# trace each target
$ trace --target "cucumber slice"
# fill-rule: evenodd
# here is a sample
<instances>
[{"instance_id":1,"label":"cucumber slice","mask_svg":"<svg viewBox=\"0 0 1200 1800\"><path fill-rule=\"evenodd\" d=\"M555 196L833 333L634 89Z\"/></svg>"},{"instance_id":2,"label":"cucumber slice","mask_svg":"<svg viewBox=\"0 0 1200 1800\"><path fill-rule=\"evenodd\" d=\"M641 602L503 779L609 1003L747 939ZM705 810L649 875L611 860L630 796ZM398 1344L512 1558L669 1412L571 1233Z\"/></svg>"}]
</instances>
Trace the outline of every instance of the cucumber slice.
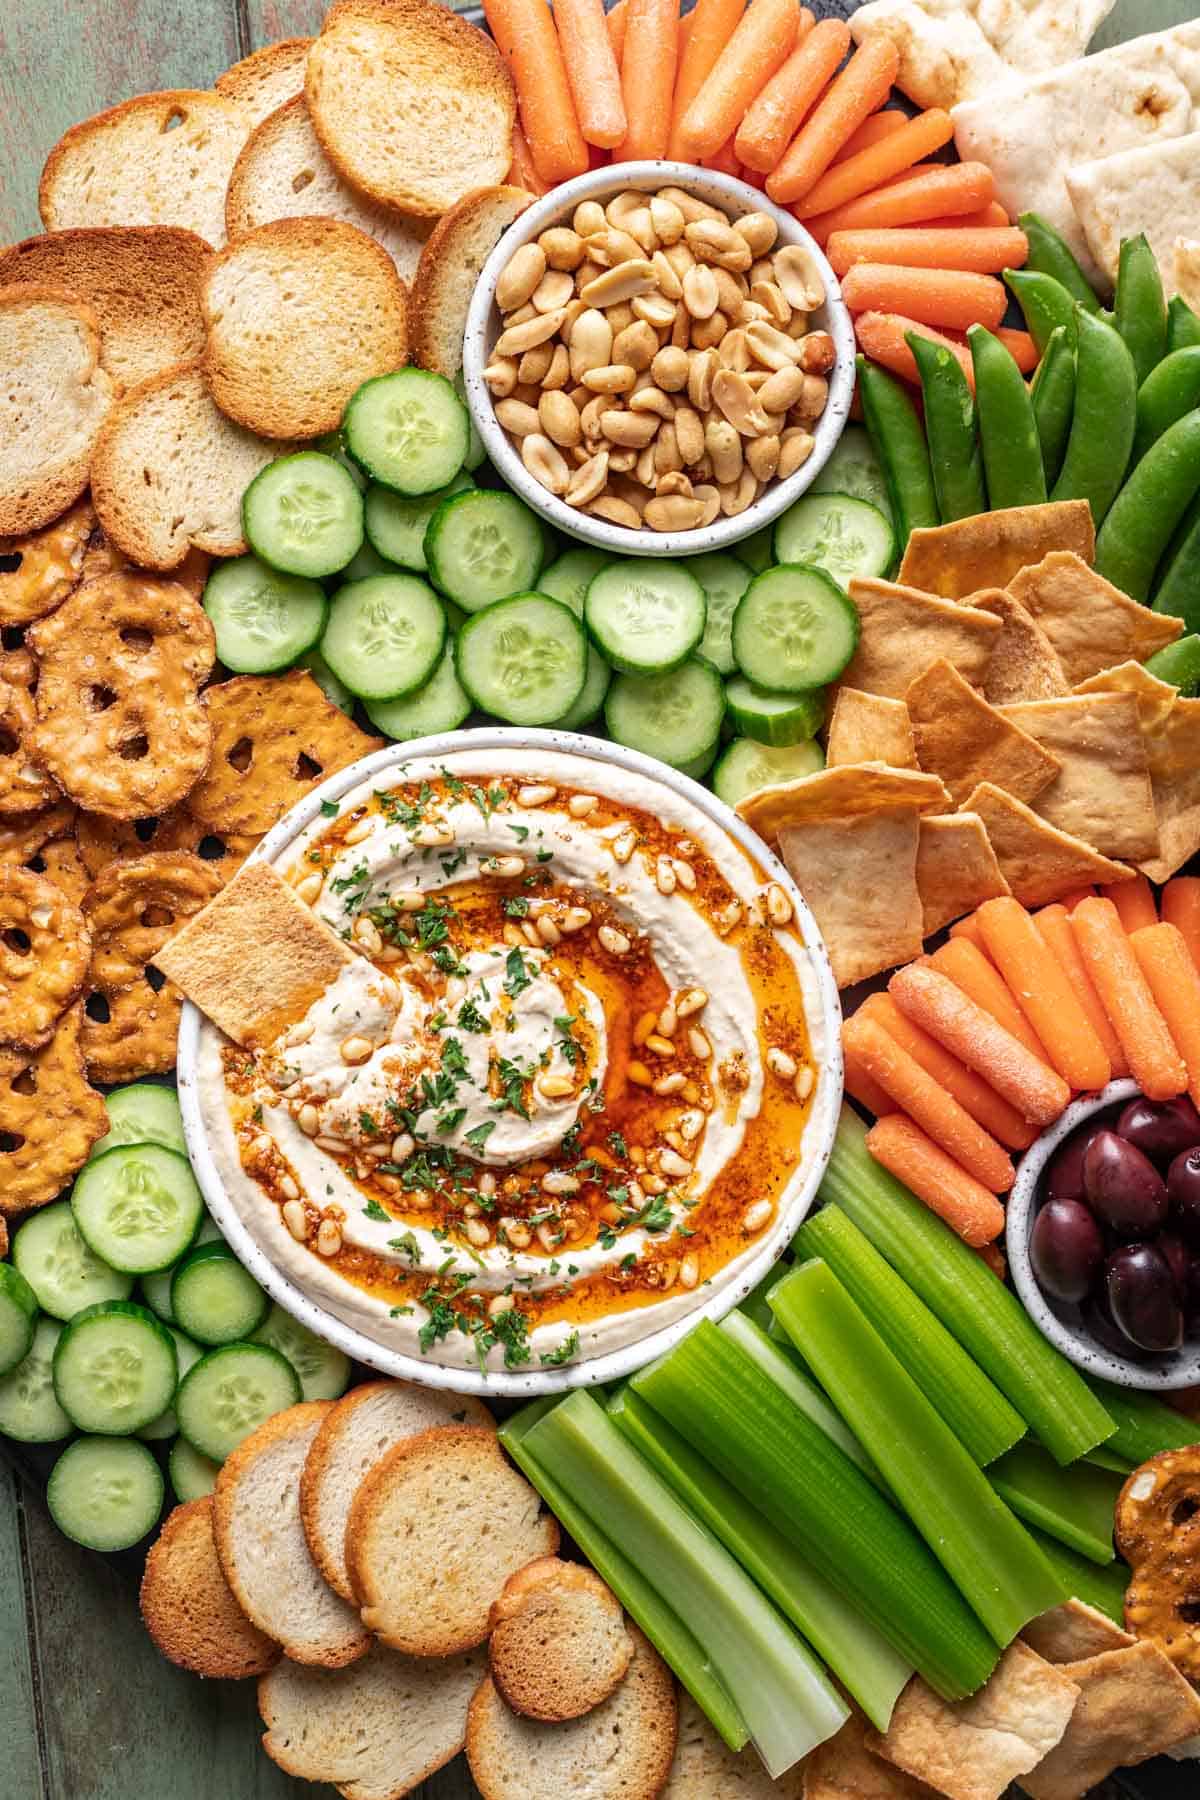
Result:
<instances>
[{"instance_id":1,"label":"cucumber slice","mask_svg":"<svg viewBox=\"0 0 1200 1800\"><path fill-rule=\"evenodd\" d=\"M364 542L363 497L352 477L340 462L315 450L280 458L263 469L247 487L242 504L243 529L251 551L273 568L292 575L321 579L344 568Z\"/></svg>"},{"instance_id":2,"label":"cucumber slice","mask_svg":"<svg viewBox=\"0 0 1200 1800\"><path fill-rule=\"evenodd\" d=\"M130 1548L148 1535L159 1521L164 1495L164 1481L158 1465L146 1446L130 1438L83 1437L66 1448L51 1471L46 1492L47 1506L58 1528L70 1539L88 1549L111 1552Z\"/></svg>"},{"instance_id":3,"label":"cucumber slice","mask_svg":"<svg viewBox=\"0 0 1200 1800\"><path fill-rule=\"evenodd\" d=\"M824 767L824 756L820 746L812 739L781 749L768 747L745 736L733 739L723 752L713 773L713 787L718 797L731 807L735 807L746 796L765 787L786 783L817 772Z\"/></svg>"},{"instance_id":4,"label":"cucumber slice","mask_svg":"<svg viewBox=\"0 0 1200 1800\"><path fill-rule=\"evenodd\" d=\"M584 685L577 700L561 719L554 721L554 727L561 730L577 730L596 718L600 711L612 677L612 670L592 644L587 645L587 658Z\"/></svg>"},{"instance_id":5,"label":"cucumber slice","mask_svg":"<svg viewBox=\"0 0 1200 1800\"><path fill-rule=\"evenodd\" d=\"M468 446L464 462L466 470L473 473L487 460L486 448L479 434L466 400L464 380L461 371L454 378L454 388L456 394L468 412Z\"/></svg>"},{"instance_id":6,"label":"cucumber slice","mask_svg":"<svg viewBox=\"0 0 1200 1800\"><path fill-rule=\"evenodd\" d=\"M476 488L473 478L462 470L447 486L430 495L411 497L398 494L388 488L373 484L368 490L365 503L365 524L367 539L380 556L392 564L424 575L427 565L424 548L424 538L431 517L443 500L455 493Z\"/></svg>"},{"instance_id":7,"label":"cucumber slice","mask_svg":"<svg viewBox=\"0 0 1200 1800\"><path fill-rule=\"evenodd\" d=\"M739 542L736 547L737 559L744 563L755 573L761 573L774 562L773 541L773 527L768 525Z\"/></svg>"},{"instance_id":8,"label":"cucumber slice","mask_svg":"<svg viewBox=\"0 0 1200 1800\"><path fill-rule=\"evenodd\" d=\"M406 740L455 729L463 723L472 710L472 702L460 683L456 672L454 643L448 635L440 660L426 682L414 692L399 699L366 702L367 715L378 731L395 740Z\"/></svg>"},{"instance_id":9,"label":"cucumber slice","mask_svg":"<svg viewBox=\"0 0 1200 1800\"><path fill-rule=\"evenodd\" d=\"M885 477L865 426L848 423L825 465L811 483L808 490L810 494L837 492L861 498L876 507L890 523L894 523ZM740 554L745 546L739 546Z\"/></svg>"},{"instance_id":10,"label":"cucumber slice","mask_svg":"<svg viewBox=\"0 0 1200 1800\"><path fill-rule=\"evenodd\" d=\"M617 742L659 759L686 772L706 758L710 759L718 744L725 703L722 680L711 666L695 658L664 675L644 676L618 675L610 687L605 704L605 720L609 733Z\"/></svg>"},{"instance_id":11,"label":"cucumber slice","mask_svg":"<svg viewBox=\"0 0 1200 1800\"><path fill-rule=\"evenodd\" d=\"M896 556L895 538L888 518L875 505L858 497L834 492L809 493L800 499L779 518L775 530L775 552L778 563L802 564L823 570L844 591L853 577L883 577L890 571Z\"/></svg>"},{"instance_id":12,"label":"cucumber slice","mask_svg":"<svg viewBox=\"0 0 1200 1800\"><path fill-rule=\"evenodd\" d=\"M225 1242L223 1235L212 1216L206 1212L193 1242L194 1246L215 1242Z\"/></svg>"},{"instance_id":13,"label":"cucumber slice","mask_svg":"<svg viewBox=\"0 0 1200 1800\"><path fill-rule=\"evenodd\" d=\"M346 715L353 715L356 698L329 667L318 647L311 649L298 659L298 666L306 668L328 700Z\"/></svg>"},{"instance_id":14,"label":"cucumber slice","mask_svg":"<svg viewBox=\"0 0 1200 1800\"><path fill-rule=\"evenodd\" d=\"M343 569L337 572L335 579L340 583L367 579L377 575L399 573L398 567L382 557L367 541L360 548Z\"/></svg>"},{"instance_id":15,"label":"cucumber slice","mask_svg":"<svg viewBox=\"0 0 1200 1800\"><path fill-rule=\"evenodd\" d=\"M802 692L826 685L838 676L854 654L859 635L858 611L829 577L819 570L797 565L780 565L756 576L736 608L731 642L738 667L751 683L773 692Z\"/></svg>"},{"instance_id":16,"label":"cucumber slice","mask_svg":"<svg viewBox=\"0 0 1200 1800\"><path fill-rule=\"evenodd\" d=\"M328 604L319 582L277 571L252 554L217 563L206 585L202 602L215 630L217 658L234 673L272 673L288 667L317 642L324 627Z\"/></svg>"},{"instance_id":17,"label":"cucumber slice","mask_svg":"<svg viewBox=\"0 0 1200 1800\"><path fill-rule=\"evenodd\" d=\"M57 1442L72 1434L72 1422L59 1404L54 1391L52 1370L54 1352L63 1328L58 1321L42 1315L36 1322L29 1351L21 1362L0 1380L0 1433L20 1442L37 1443Z\"/></svg>"},{"instance_id":18,"label":"cucumber slice","mask_svg":"<svg viewBox=\"0 0 1200 1800\"><path fill-rule=\"evenodd\" d=\"M548 564L538 577L537 590L568 605L578 618L583 619L586 594L591 581L615 559L596 550L579 547L567 551Z\"/></svg>"},{"instance_id":19,"label":"cucumber slice","mask_svg":"<svg viewBox=\"0 0 1200 1800\"><path fill-rule=\"evenodd\" d=\"M220 1464L245 1437L272 1416L301 1400L300 1382L291 1364L276 1350L264 1344L237 1343L210 1350L189 1371L180 1384L174 1401L181 1433L198 1453Z\"/></svg>"},{"instance_id":20,"label":"cucumber slice","mask_svg":"<svg viewBox=\"0 0 1200 1800\"><path fill-rule=\"evenodd\" d=\"M741 675L730 678L726 685L726 700L731 721L743 735L774 747L790 746L812 738L824 722L823 694L810 692L798 694L784 694L756 689Z\"/></svg>"},{"instance_id":21,"label":"cucumber slice","mask_svg":"<svg viewBox=\"0 0 1200 1800\"><path fill-rule=\"evenodd\" d=\"M252 1341L268 1345L285 1357L295 1371L300 1382L302 1397L305 1401L333 1400L339 1398L349 1384L351 1369L350 1359L342 1352L317 1337L277 1305L273 1305L265 1321L253 1335Z\"/></svg>"},{"instance_id":22,"label":"cucumber slice","mask_svg":"<svg viewBox=\"0 0 1200 1800\"><path fill-rule=\"evenodd\" d=\"M599 572L588 587L584 616L588 631L610 664L620 672L639 674L663 674L681 665L700 642L705 630L706 606L705 593L697 576L682 564L650 558L623 558Z\"/></svg>"},{"instance_id":23,"label":"cucumber slice","mask_svg":"<svg viewBox=\"0 0 1200 1800\"><path fill-rule=\"evenodd\" d=\"M350 453L375 481L406 495L428 495L447 486L464 465L469 447L469 414L450 382L438 374L415 368L407 368L366 381L351 397L343 419L343 438Z\"/></svg>"},{"instance_id":24,"label":"cucumber slice","mask_svg":"<svg viewBox=\"0 0 1200 1800\"><path fill-rule=\"evenodd\" d=\"M546 540L539 517L508 491L477 489L451 496L437 507L425 533L424 548L430 577L438 589L467 612L474 613L497 600L534 589L546 556Z\"/></svg>"},{"instance_id":25,"label":"cucumber slice","mask_svg":"<svg viewBox=\"0 0 1200 1800\"><path fill-rule=\"evenodd\" d=\"M731 555L715 553L690 558L687 566L700 582L704 590L707 604L705 629L696 652L724 675L731 674L735 667L731 644L732 618L738 602L750 584L753 572L749 566Z\"/></svg>"},{"instance_id":26,"label":"cucumber slice","mask_svg":"<svg viewBox=\"0 0 1200 1800\"><path fill-rule=\"evenodd\" d=\"M64 1321L87 1306L104 1301L128 1299L133 1287L133 1276L113 1270L89 1248L79 1231L69 1202L60 1200L30 1215L14 1235L12 1261L31 1288L42 1310Z\"/></svg>"},{"instance_id":27,"label":"cucumber slice","mask_svg":"<svg viewBox=\"0 0 1200 1800\"><path fill-rule=\"evenodd\" d=\"M192 1249L178 1264L171 1282L171 1306L179 1327L199 1342L211 1346L231 1343L250 1336L265 1319L270 1304L267 1296L225 1243L211 1243Z\"/></svg>"},{"instance_id":28,"label":"cucumber slice","mask_svg":"<svg viewBox=\"0 0 1200 1800\"><path fill-rule=\"evenodd\" d=\"M414 575L398 573L349 583L336 590L320 649L330 667L351 692L365 700L387 700L412 692L427 680L441 656L446 632L445 613L431 586Z\"/></svg>"},{"instance_id":29,"label":"cucumber slice","mask_svg":"<svg viewBox=\"0 0 1200 1800\"><path fill-rule=\"evenodd\" d=\"M180 1381L205 1352L203 1347L176 1329L169 1327L176 1350L178 1377ZM176 1436L178 1429L178 1421L172 1405L148 1425L140 1429L136 1435L146 1441L163 1441Z\"/></svg>"},{"instance_id":30,"label":"cucumber slice","mask_svg":"<svg viewBox=\"0 0 1200 1800\"><path fill-rule=\"evenodd\" d=\"M334 459L349 473L359 489L364 492L368 485L368 478L347 453L340 428L322 436L314 441L312 448Z\"/></svg>"},{"instance_id":31,"label":"cucumber slice","mask_svg":"<svg viewBox=\"0 0 1200 1800\"><path fill-rule=\"evenodd\" d=\"M142 1301L166 1324L173 1325L175 1321L171 1306L170 1291L176 1264L170 1267L141 1277L138 1285Z\"/></svg>"},{"instance_id":32,"label":"cucumber slice","mask_svg":"<svg viewBox=\"0 0 1200 1800\"><path fill-rule=\"evenodd\" d=\"M204 1213L203 1199L186 1157L157 1144L121 1145L85 1166L76 1181L70 1201L76 1224L88 1247L113 1268L129 1274L142 1274L168 1267L190 1246Z\"/></svg>"},{"instance_id":33,"label":"cucumber slice","mask_svg":"<svg viewBox=\"0 0 1200 1800\"><path fill-rule=\"evenodd\" d=\"M34 1292L27 1281L11 1263L0 1263L0 1376L7 1374L25 1359L31 1347L38 1313L38 1302Z\"/></svg>"},{"instance_id":34,"label":"cucumber slice","mask_svg":"<svg viewBox=\"0 0 1200 1800\"><path fill-rule=\"evenodd\" d=\"M459 680L475 705L507 722L520 725L546 725L562 717L581 696L586 676L586 641L582 627L568 607L539 593L524 593L496 602L470 618L459 632L456 644L456 667Z\"/></svg>"},{"instance_id":35,"label":"cucumber slice","mask_svg":"<svg viewBox=\"0 0 1200 1800\"><path fill-rule=\"evenodd\" d=\"M199 1454L182 1435L175 1437L168 1456L168 1473L171 1486L180 1504L212 1495L220 1470L220 1465Z\"/></svg>"},{"instance_id":36,"label":"cucumber slice","mask_svg":"<svg viewBox=\"0 0 1200 1800\"><path fill-rule=\"evenodd\" d=\"M147 1309L127 1301L110 1301L87 1307L64 1326L54 1354L53 1381L59 1404L80 1430L108 1435L121 1435L148 1425L171 1404L179 1380L175 1349L169 1330Z\"/></svg>"},{"instance_id":37,"label":"cucumber slice","mask_svg":"<svg viewBox=\"0 0 1200 1800\"><path fill-rule=\"evenodd\" d=\"M186 1144L177 1094L173 1088L146 1082L140 1082L116 1089L105 1096L105 1105L109 1120L109 1131L93 1147L88 1160L94 1160L109 1150L124 1144L154 1142L186 1155Z\"/></svg>"}]
</instances>

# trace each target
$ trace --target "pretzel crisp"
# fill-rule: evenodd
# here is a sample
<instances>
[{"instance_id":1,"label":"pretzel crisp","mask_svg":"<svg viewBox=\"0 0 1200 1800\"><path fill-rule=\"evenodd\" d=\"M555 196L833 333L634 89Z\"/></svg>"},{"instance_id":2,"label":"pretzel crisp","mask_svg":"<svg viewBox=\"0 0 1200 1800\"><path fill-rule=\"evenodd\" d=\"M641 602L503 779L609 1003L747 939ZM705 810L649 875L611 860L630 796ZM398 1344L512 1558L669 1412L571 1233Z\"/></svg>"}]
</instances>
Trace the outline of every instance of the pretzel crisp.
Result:
<instances>
[{"instance_id":1,"label":"pretzel crisp","mask_svg":"<svg viewBox=\"0 0 1200 1800\"><path fill-rule=\"evenodd\" d=\"M6 816L24 814L49 805L59 796L59 791L48 775L35 763L32 742L36 720L35 704L29 688L0 680L0 815Z\"/></svg>"},{"instance_id":2,"label":"pretzel crisp","mask_svg":"<svg viewBox=\"0 0 1200 1800\"><path fill-rule=\"evenodd\" d=\"M1132 1574L1125 1598L1125 1624L1137 1637L1155 1639L1182 1675L1192 1681L1200 1681L1200 1446L1168 1450L1151 1457L1127 1478L1116 1503L1114 1529L1118 1549L1131 1566Z\"/></svg>"},{"instance_id":3,"label":"pretzel crisp","mask_svg":"<svg viewBox=\"0 0 1200 1800\"><path fill-rule=\"evenodd\" d=\"M60 1016L81 991L91 955L91 936L80 909L51 881L24 868L0 867L0 1043L26 1049L38 1048L52 1038Z\"/></svg>"},{"instance_id":4,"label":"pretzel crisp","mask_svg":"<svg viewBox=\"0 0 1200 1800\"><path fill-rule=\"evenodd\" d=\"M53 611L80 581L89 540L96 525L96 516L86 496L48 527L20 538L0 539L0 626L25 625Z\"/></svg>"},{"instance_id":5,"label":"pretzel crisp","mask_svg":"<svg viewBox=\"0 0 1200 1800\"><path fill-rule=\"evenodd\" d=\"M121 822L92 814L80 814L77 831L79 853L89 878L95 879L111 862L152 852L186 851L198 854L222 885L230 879L257 843L258 836L218 832L197 820L184 804L157 818Z\"/></svg>"},{"instance_id":6,"label":"pretzel crisp","mask_svg":"<svg viewBox=\"0 0 1200 1800\"><path fill-rule=\"evenodd\" d=\"M110 1127L103 1099L87 1082L79 1041L83 1010L78 1003L65 1012L49 1042L37 1051L0 1048L0 1212L11 1216L54 1199L84 1163L92 1146Z\"/></svg>"}]
</instances>

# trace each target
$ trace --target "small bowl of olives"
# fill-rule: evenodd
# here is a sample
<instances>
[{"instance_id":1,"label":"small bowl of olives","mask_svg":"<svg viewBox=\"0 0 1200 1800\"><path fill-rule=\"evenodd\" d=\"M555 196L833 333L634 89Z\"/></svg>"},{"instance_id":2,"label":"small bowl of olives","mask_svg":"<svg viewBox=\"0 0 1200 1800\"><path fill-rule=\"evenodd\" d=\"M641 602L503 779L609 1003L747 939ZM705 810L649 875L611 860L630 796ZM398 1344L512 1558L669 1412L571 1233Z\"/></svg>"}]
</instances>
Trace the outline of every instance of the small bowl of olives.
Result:
<instances>
[{"instance_id":1,"label":"small bowl of olives","mask_svg":"<svg viewBox=\"0 0 1200 1800\"><path fill-rule=\"evenodd\" d=\"M1073 1102L1024 1156L1007 1205L1006 1248L1012 1276L1022 1302L1044 1335L1084 1372L1131 1388L1170 1390L1200 1384L1200 1113L1186 1095L1159 1103L1145 1098L1132 1080L1121 1080Z\"/></svg>"}]
</instances>

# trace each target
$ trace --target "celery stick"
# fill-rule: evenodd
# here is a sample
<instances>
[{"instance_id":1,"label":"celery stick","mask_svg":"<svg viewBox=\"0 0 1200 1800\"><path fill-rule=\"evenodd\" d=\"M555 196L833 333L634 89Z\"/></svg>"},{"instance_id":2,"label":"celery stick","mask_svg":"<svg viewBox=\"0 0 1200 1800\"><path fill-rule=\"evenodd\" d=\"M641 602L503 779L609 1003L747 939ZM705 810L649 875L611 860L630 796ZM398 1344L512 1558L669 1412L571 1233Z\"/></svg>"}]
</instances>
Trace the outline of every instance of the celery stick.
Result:
<instances>
[{"instance_id":1,"label":"celery stick","mask_svg":"<svg viewBox=\"0 0 1200 1800\"><path fill-rule=\"evenodd\" d=\"M972 1250L871 1157L866 1147L866 1126L845 1104L820 1195L839 1206L979 1364L1059 1463L1070 1463L1113 1435L1113 1420L1071 1365L1043 1338L1016 1298Z\"/></svg>"},{"instance_id":2,"label":"celery stick","mask_svg":"<svg viewBox=\"0 0 1200 1800\"><path fill-rule=\"evenodd\" d=\"M633 1377L630 1386L712 1463L884 1636L948 1700L967 1696L985 1682L998 1657L995 1646L912 1527L804 1411L797 1407L728 1334L703 1320L672 1352Z\"/></svg>"},{"instance_id":3,"label":"celery stick","mask_svg":"<svg viewBox=\"0 0 1200 1800\"><path fill-rule=\"evenodd\" d=\"M827 1265L815 1258L791 1272L772 1291L771 1305L853 1431L885 1476L894 1495L998 1645L1006 1646L1028 1620L1065 1597L1048 1563L960 1442Z\"/></svg>"},{"instance_id":4,"label":"celery stick","mask_svg":"<svg viewBox=\"0 0 1200 1800\"><path fill-rule=\"evenodd\" d=\"M1125 1563L1118 1561L1102 1567L1080 1556L1054 1538L1031 1527L1031 1534L1056 1572L1070 1596L1085 1602L1104 1613L1118 1624L1124 1624L1123 1605L1125 1588L1130 1573Z\"/></svg>"},{"instance_id":5,"label":"celery stick","mask_svg":"<svg viewBox=\"0 0 1200 1800\"><path fill-rule=\"evenodd\" d=\"M1087 1383L1098 1400L1109 1412L1118 1425L1116 1431L1106 1442L1104 1448L1135 1466L1163 1450L1188 1447L1200 1441L1200 1422L1179 1413L1149 1392L1116 1386L1090 1376Z\"/></svg>"},{"instance_id":6,"label":"celery stick","mask_svg":"<svg viewBox=\"0 0 1200 1800\"><path fill-rule=\"evenodd\" d=\"M1112 1561L1115 1553L1112 1540L1114 1507L1125 1477L1082 1461L1068 1468L1060 1468L1040 1446L1029 1440L1018 1445L988 1470L988 1476L998 1493L1018 1515L1094 1562L1104 1564Z\"/></svg>"},{"instance_id":7,"label":"celery stick","mask_svg":"<svg viewBox=\"0 0 1200 1800\"><path fill-rule=\"evenodd\" d=\"M529 1404L501 1426L499 1436L506 1449L602 1578L607 1583L730 1748L738 1752L748 1743L750 1734L743 1717L716 1672L706 1651L642 1572L535 1461L525 1442L534 1424L560 1403L556 1395Z\"/></svg>"},{"instance_id":8,"label":"celery stick","mask_svg":"<svg viewBox=\"0 0 1200 1800\"><path fill-rule=\"evenodd\" d=\"M622 1552L639 1568L652 1572L657 1590L669 1593L678 1615L704 1645L719 1676L741 1712L769 1774L776 1778L834 1733L849 1716L848 1709L805 1644L708 1529L702 1525L619 1432L591 1394L579 1389L531 1427L525 1443L535 1462L597 1523L621 1545Z\"/></svg>"},{"instance_id":9,"label":"celery stick","mask_svg":"<svg viewBox=\"0 0 1200 1800\"><path fill-rule=\"evenodd\" d=\"M915 1294L843 1211L831 1204L806 1220L794 1242L799 1255L822 1257L977 1463L987 1466L1024 1436L1025 1422L952 1335Z\"/></svg>"},{"instance_id":10,"label":"celery stick","mask_svg":"<svg viewBox=\"0 0 1200 1800\"><path fill-rule=\"evenodd\" d=\"M769 1326L771 1315L767 1300L767 1296L772 1286L789 1264L773 1264L767 1274L753 1290L741 1301L739 1310L765 1331Z\"/></svg>"},{"instance_id":11,"label":"celery stick","mask_svg":"<svg viewBox=\"0 0 1200 1800\"><path fill-rule=\"evenodd\" d=\"M708 1526L806 1638L880 1731L886 1731L895 1701L914 1670L781 1534L661 1417L627 1387L609 1402L610 1418L704 1524Z\"/></svg>"},{"instance_id":12,"label":"celery stick","mask_svg":"<svg viewBox=\"0 0 1200 1800\"><path fill-rule=\"evenodd\" d=\"M776 1343L752 1320L737 1311L726 1316L719 1327L752 1358L762 1371L857 1465L880 1490L886 1492L885 1485L853 1433L827 1398L798 1364L790 1340Z\"/></svg>"},{"instance_id":13,"label":"celery stick","mask_svg":"<svg viewBox=\"0 0 1200 1800\"><path fill-rule=\"evenodd\" d=\"M1135 1466L1129 1459L1113 1453L1107 1445L1102 1445L1090 1452L1081 1460L1096 1467L1125 1475L1129 1474Z\"/></svg>"}]
</instances>

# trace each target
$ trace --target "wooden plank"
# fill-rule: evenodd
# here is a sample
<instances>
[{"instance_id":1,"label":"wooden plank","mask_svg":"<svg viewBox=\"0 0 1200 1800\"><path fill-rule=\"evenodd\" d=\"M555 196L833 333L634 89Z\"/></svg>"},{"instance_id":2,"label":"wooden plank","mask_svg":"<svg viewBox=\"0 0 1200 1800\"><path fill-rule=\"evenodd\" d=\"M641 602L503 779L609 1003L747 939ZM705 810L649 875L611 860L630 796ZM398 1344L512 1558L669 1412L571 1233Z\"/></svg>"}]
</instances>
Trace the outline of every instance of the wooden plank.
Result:
<instances>
[{"instance_id":1,"label":"wooden plank","mask_svg":"<svg viewBox=\"0 0 1200 1800\"><path fill-rule=\"evenodd\" d=\"M86 4L59 5L53 0L19 0L0 9L0 242L10 242L40 229L36 203L38 175L44 158L66 127L136 94L163 88L206 87L239 53L236 0L190 0L183 6L168 0L86 0Z\"/></svg>"},{"instance_id":2,"label":"wooden plank","mask_svg":"<svg viewBox=\"0 0 1200 1800\"><path fill-rule=\"evenodd\" d=\"M249 42L254 48L289 37L315 34L328 8L328 0L243 0ZM465 11L478 4L478 0L446 0L454 11Z\"/></svg>"},{"instance_id":3,"label":"wooden plank","mask_svg":"<svg viewBox=\"0 0 1200 1800\"><path fill-rule=\"evenodd\" d=\"M4 1753L12 1794L23 1800L43 1800L45 1793L37 1741L33 1667L23 1561L21 1501L15 1474L0 1464L0 1718L4 1723Z\"/></svg>"}]
</instances>

